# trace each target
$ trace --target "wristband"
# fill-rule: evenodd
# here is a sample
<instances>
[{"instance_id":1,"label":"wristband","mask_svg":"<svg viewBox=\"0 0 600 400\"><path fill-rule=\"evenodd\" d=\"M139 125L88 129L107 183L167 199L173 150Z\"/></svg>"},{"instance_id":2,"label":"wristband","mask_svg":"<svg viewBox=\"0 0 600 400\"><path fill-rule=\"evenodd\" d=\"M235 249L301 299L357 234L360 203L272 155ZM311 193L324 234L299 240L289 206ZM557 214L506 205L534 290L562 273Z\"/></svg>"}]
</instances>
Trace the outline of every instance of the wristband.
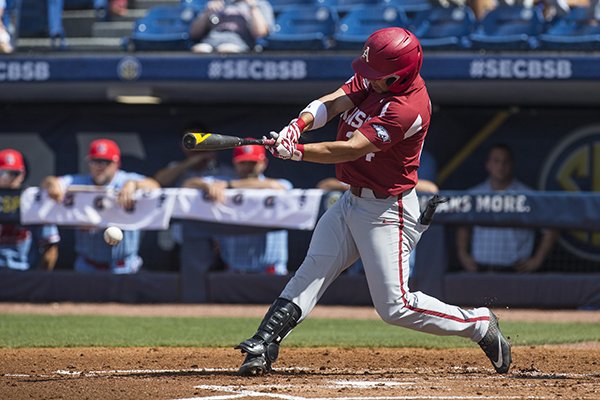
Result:
<instances>
[{"instance_id":1,"label":"wristband","mask_svg":"<svg viewBox=\"0 0 600 400\"><path fill-rule=\"evenodd\" d=\"M301 118L297 118L295 122L299 129L299 133L301 134L304 130L306 126L306 122L302 119Z\"/></svg>"},{"instance_id":2,"label":"wristband","mask_svg":"<svg viewBox=\"0 0 600 400\"><path fill-rule=\"evenodd\" d=\"M311 130L317 129L325 126L328 120L328 114L326 106L319 100L314 100L305 108L300 112L300 116L303 113L310 113L313 117L313 123L310 129Z\"/></svg>"},{"instance_id":3,"label":"wristband","mask_svg":"<svg viewBox=\"0 0 600 400\"><path fill-rule=\"evenodd\" d=\"M291 158L294 161L300 161L303 159L304 153L304 144L298 144L297 143L296 148Z\"/></svg>"}]
</instances>

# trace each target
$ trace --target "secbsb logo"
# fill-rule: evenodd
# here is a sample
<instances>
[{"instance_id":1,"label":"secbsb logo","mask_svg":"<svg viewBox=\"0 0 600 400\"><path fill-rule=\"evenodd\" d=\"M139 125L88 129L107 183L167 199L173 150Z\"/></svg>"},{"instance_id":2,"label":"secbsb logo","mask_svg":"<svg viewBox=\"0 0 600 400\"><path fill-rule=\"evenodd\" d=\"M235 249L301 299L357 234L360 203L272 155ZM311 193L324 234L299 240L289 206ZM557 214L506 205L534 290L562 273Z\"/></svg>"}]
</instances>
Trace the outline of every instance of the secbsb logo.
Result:
<instances>
[{"instance_id":1,"label":"secbsb logo","mask_svg":"<svg viewBox=\"0 0 600 400\"><path fill-rule=\"evenodd\" d=\"M584 191L600 192L600 125L585 127L574 132L561 141L551 152L544 165L540 182L540 189L551 191L567 191L571 192ZM561 244L572 253L580 257L600 262L600 232L578 231L563 232L559 240Z\"/></svg>"}]
</instances>

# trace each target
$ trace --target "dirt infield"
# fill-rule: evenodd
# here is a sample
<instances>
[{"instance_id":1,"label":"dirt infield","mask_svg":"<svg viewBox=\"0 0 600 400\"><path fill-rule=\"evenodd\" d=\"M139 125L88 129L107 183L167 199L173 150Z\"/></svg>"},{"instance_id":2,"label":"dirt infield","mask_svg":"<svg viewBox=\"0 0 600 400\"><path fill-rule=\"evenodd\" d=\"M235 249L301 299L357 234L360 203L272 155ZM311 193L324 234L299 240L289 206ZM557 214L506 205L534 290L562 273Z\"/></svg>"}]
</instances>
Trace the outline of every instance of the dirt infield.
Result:
<instances>
[{"instance_id":1,"label":"dirt infield","mask_svg":"<svg viewBox=\"0 0 600 400\"><path fill-rule=\"evenodd\" d=\"M509 374L497 375L479 348L443 350L435 349L366 349L322 348L300 349L283 348L274 372L267 377L247 378L238 377L235 372L243 356L231 349L175 348L79 348L57 349L0 349L0 399L205 399L218 400L246 398L295 400L312 399L378 400L409 399L600 399L600 346L597 342L582 345L514 347L513 366ZM0 313L17 312L71 314L106 314L127 315L135 309L135 315L174 315L174 309L185 315L193 310L194 315L232 315L234 308L239 315L262 315L267 306L245 307L188 306L54 305L18 305L0 304ZM314 317L333 315L342 317L373 315L372 309L317 307ZM498 310L504 320L542 315L546 312L512 312ZM578 313L568 312L571 318L577 315L587 322L597 322L598 312Z\"/></svg>"}]
</instances>

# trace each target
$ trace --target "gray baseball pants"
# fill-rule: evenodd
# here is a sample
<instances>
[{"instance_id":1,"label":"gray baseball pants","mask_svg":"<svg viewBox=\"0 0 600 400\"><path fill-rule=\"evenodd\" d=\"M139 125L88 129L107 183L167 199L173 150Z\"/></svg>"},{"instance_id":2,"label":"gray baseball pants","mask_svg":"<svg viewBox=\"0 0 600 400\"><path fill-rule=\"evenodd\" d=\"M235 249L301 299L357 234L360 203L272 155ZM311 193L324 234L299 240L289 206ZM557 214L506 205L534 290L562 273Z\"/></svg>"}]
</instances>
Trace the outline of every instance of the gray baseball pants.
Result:
<instances>
[{"instance_id":1,"label":"gray baseball pants","mask_svg":"<svg viewBox=\"0 0 600 400\"><path fill-rule=\"evenodd\" d=\"M306 258L282 292L281 297L296 303L302 310L301 321L310 313L327 288L340 274L360 257L363 262L369 290L377 313L387 323L437 335L456 335L478 342L486 333L489 322L489 308L479 308L468 310L446 304L421 292L410 292L408 287L409 265L409 256L427 227L418 222L420 211L415 189L406 192L401 196L391 196L385 199L377 199L369 189L364 189L359 198L348 191L321 217L314 231Z\"/></svg>"}]
</instances>

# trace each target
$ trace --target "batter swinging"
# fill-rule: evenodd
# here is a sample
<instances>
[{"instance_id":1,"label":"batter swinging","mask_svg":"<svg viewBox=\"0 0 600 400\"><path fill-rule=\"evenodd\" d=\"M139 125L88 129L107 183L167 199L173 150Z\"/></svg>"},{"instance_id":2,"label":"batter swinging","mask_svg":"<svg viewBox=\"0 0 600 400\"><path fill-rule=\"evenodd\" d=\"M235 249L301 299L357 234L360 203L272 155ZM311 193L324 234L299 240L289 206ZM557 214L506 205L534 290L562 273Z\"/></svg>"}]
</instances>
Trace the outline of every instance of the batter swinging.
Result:
<instances>
[{"instance_id":1,"label":"batter swinging","mask_svg":"<svg viewBox=\"0 0 600 400\"><path fill-rule=\"evenodd\" d=\"M270 371L272 363L277 359L280 341L310 313L327 288L340 274L361 256L370 292L377 313L388 323L437 335L454 335L468 338L480 345L499 373L507 372L511 362L511 347L499 330L497 318L488 308L464 309L444 303L421 292L410 292L408 287L409 255L428 226L419 223L419 207L415 189L420 155L430 122L431 104L423 79L419 75L423 57L420 44L412 33L402 28L387 28L375 32L367 39L361 56L351 63L356 74L337 90L310 103L300 114L278 133L271 133L278 142L268 150L278 158L321 163L336 163L336 177L352 187L325 213L317 224L305 260L266 314L255 335L237 346L247 355L239 370L240 375L260 375ZM336 141L302 145L297 142L302 131L320 128L337 114L341 114Z\"/></svg>"}]
</instances>

